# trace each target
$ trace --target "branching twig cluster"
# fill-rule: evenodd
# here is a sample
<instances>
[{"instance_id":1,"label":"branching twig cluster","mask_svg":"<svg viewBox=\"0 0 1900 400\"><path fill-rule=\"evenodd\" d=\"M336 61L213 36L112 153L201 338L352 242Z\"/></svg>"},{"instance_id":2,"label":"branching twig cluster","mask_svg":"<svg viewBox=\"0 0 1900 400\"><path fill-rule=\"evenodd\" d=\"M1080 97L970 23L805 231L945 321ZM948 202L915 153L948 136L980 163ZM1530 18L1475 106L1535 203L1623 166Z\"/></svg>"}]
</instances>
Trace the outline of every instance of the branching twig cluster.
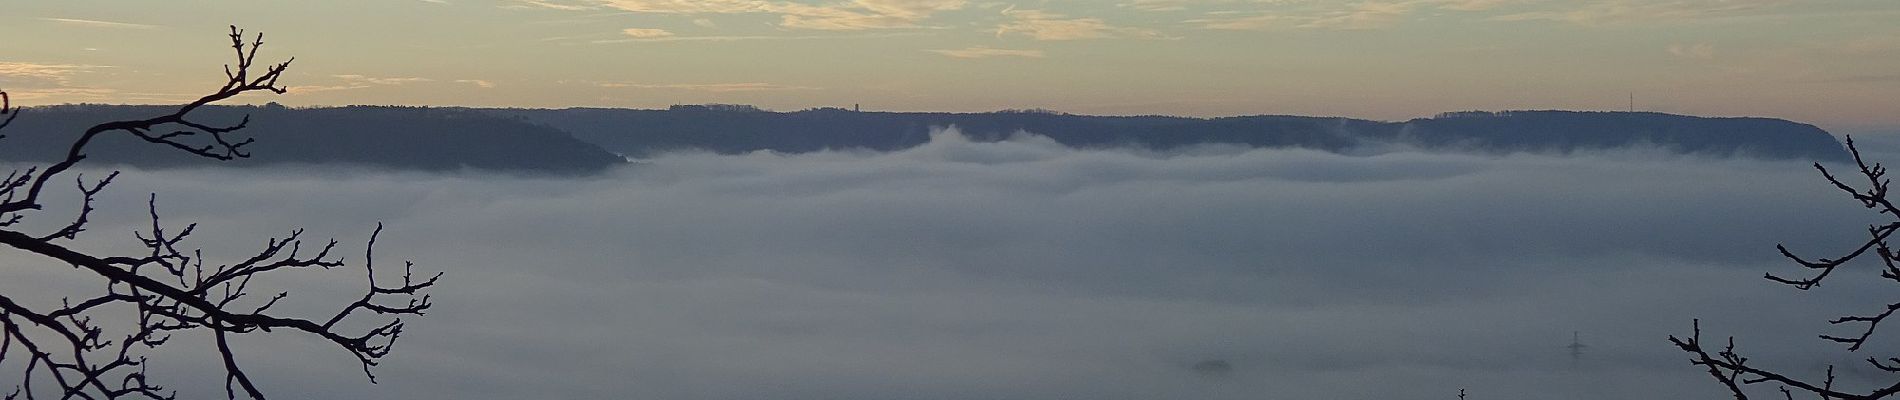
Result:
<instances>
[{"instance_id":1,"label":"branching twig cluster","mask_svg":"<svg viewBox=\"0 0 1900 400\"><path fill-rule=\"evenodd\" d=\"M1869 254L1878 258L1883 266L1880 277L1900 284L1900 256L1889 246L1889 240L1900 228L1900 209L1888 197L1891 180L1886 177L1887 170L1879 163L1868 164L1849 136L1846 144L1854 159L1860 176L1865 179L1865 188L1858 188L1843 181L1818 162L1814 166L1835 188L1847 193L1864 206L1890 218L1892 222L1868 227L1866 240L1840 257L1811 259L1798 256L1782 245L1776 246L1781 255L1811 272L1807 277L1790 278L1768 273L1764 278L1806 291L1818 286L1842 265ZM1882 399L1900 394L1900 382L1861 393L1849 393L1835 388L1834 368L1830 365L1821 380L1798 378L1762 369L1748 363L1749 359L1736 353L1734 338L1730 337L1723 347L1713 350L1703 345L1699 321L1694 322L1692 335L1686 339L1672 336L1668 339L1681 350L1692 354L1691 364L1703 367L1738 399L1748 399L1744 387L1757 384L1775 384L1786 399L1792 399L1795 391L1816 395L1823 399ZM1884 320L1900 309L1900 303L1893 303L1872 314L1842 316L1829 321L1832 325L1858 325L1858 333L1848 336L1821 334L1822 339L1847 345L1849 351L1860 351ZM1865 360L1878 370L1900 374L1900 357L1870 357Z\"/></svg>"},{"instance_id":2,"label":"branching twig cluster","mask_svg":"<svg viewBox=\"0 0 1900 400\"><path fill-rule=\"evenodd\" d=\"M5 91L0 91L0 114L5 116L0 118L0 130L11 124L18 115L13 108L10 101L10 97ZM0 135L0 138L4 138L4 135Z\"/></svg>"},{"instance_id":3,"label":"branching twig cluster","mask_svg":"<svg viewBox=\"0 0 1900 400\"><path fill-rule=\"evenodd\" d=\"M344 266L333 239L320 246L307 246L301 229L268 241L252 256L231 264L210 263L201 251L184 245L197 227L194 223L172 232L160 221L155 194L148 202L149 232L134 232L147 251L140 254L104 256L81 251L69 244L87 229L95 197L119 175L115 172L95 181L74 177L81 198L77 215L53 231L35 235L23 231L21 223L45 207L42 196L48 184L86 158L87 145L101 135L120 133L203 157L225 160L250 156L242 148L253 141L228 136L248 124L248 117L235 125L221 126L192 121L189 114L200 107L248 92L286 92L277 83L290 61L256 68L254 62L262 43L262 34L247 42L245 33L233 26L229 36L237 61L225 68L226 83L215 91L168 114L145 119L110 122L90 127L73 142L63 159L48 166L15 170L0 181L0 245L47 257L105 281L105 293L77 300L63 298L56 304L38 304L0 294L0 366L11 366L23 374L15 387L0 393L4 400L48 398L109 399L127 397L170 399L177 394L151 381L144 353L168 342L175 335L208 332L214 339L224 368L226 397L266 397L240 365L228 337L260 331L298 331L319 337L353 354L371 380L370 368L378 364L403 332L402 315L420 315L432 306L425 292L440 276L415 277L406 263L399 282L379 282L371 256L382 225L369 238L364 264L369 279L366 294L331 314L312 317L285 316L272 310L288 294L280 292L267 298L253 297L248 285L268 273L299 269L328 269ZM93 318L132 310L129 330L108 329ZM0 94L0 129L19 115L4 92ZM387 320L373 323L344 323L379 315Z\"/></svg>"}]
</instances>

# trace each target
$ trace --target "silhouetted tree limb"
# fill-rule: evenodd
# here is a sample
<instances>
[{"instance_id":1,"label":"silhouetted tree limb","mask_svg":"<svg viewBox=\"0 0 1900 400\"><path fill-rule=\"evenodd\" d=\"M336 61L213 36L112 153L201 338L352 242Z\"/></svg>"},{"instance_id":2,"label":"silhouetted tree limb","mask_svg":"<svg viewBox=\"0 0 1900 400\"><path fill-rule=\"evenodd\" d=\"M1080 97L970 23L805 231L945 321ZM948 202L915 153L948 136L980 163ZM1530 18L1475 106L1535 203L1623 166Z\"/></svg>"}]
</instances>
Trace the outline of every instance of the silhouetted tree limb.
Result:
<instances>
[{"instance_id":1,"label":"silhouetted tree limb","mask_svg":"<svg viewBox=\"0 0 1900 400\"><path fill-rule=\"evenodd\" d=\"M229 136L249 124L248 116L235 125L223 126L192 121L191 113L202 106L250 92L285 93L277 83L290 61L256 68L254 61L263 42L261 33L247 43L244 32L232 26L229 36L237 61L225 67L226 82L215 91L166 114L143 119L109 122L90 127L74 140L64 158L48 166L13 170L0 184L0 244L51 259L106 281L105 292L82 300L62 299L56 304L41 304L0 294L0 366L17 365L23 377L11 391L2 392L5 400L53 397L62 399L173 398L177 393L151 382L144 353L168 342L173 335L208 332L214 339L224 372L227 397L266 398L243 368L228 338L233 335L281 330L301 332L326 340L352 354L373 383L376 376L371 372L403 332L403 315L421 315L432 306L425 291L434 286L441 274L418 278L406 262L399 283L379 282L372 251L383 227L379 223L368 241L363 263L369 281L364 295L333 313L309 317L289 316L270 311L287 293L280 292L265 298L254 297L247 287L254 280L272 272L297 269L331 269L345 266L333 239L313 249L306 246L300 229L279 238L270 238L253 255L235 263L209 264L200 250L183 247L197 226L191 223L172 233L160 221L156 194L148 198L149 231L133 233L146 250L137 254L108 256L92 254L67 245L87 230L96 196L119 176L116 171L99 180L73 177L81 197L76 216L49 232L33 234L15 228L45 207L42 195L50 183L86 158L87 145L102 135L122 134L198 156L222 160L249 157L242 148L254 141ZM131 310L130 329L110 330L94 322L94 316L121 315ZM19 115L4 92L0 92L0 129ZM380 322L362 323L362 318L380 318Z\"/></svg>"},{"instance_id":2,"label":"silhouetted tree limb","mask_svg":"<svg viewBox=\"0 0 1900 400\"><path fill-rule=\"evenodd\" d=\"M1868 164L1851 138L1847 137L1846 145L1852 155L1861 178L1865 179L1865 188L1858 188L1845 182L1819 163L1813 165L1835 188L1848 194L1866 208L1872 209L1894 221L1867 227L1867 239L1840 256L1829 258L1807 258L1797 255L1782 245L1776 245L1780 254L1810 272L1808 276L1791 278L1768 273L1766 279L1792 286L1800 290L1810 290L1819 285L1840 267L1871 253L1882 263L1881 278L1900 284L1900 256L1889 246L1889 240L1900 228L1900 209L1888 198L1890 181L1886 176L1887 170L1879 163ZM1726 345L1713 353L1701 342L1701 332L1698 319L1693 325L1693 334L1687 338L1669 337L1670 341L1681 350L1692 354L1691 364L1706 368L1710 374L1738 399L1747 399L1746 385L1774 383L1785 398L1792 399L1794 389L1815 395L1823 399L1882 399L1900 394L1900 382L1861 393L1843 392L1835 388L1834 366L1830 366L1818 383L1811 378L1799 378L1758 368L1748 363L1749 359L1736 353L1734 337L1730 337ZM1887 318L1900 309L1900 303L1892 303L1873 313L1840 317L1827 321L1832 325L1859 325L1858 333L1847 336L1820 334L1822 339L1847 345L1847 351L1859 351ZM1900 373L1900 358L1869 357L1865 360L1876 368L1891 373Z\"/></svg>"},{"instance_id":3,"label":"silhouetted tree limb","mask_svg":"<svg viewBox=\"0 0 1900 400\"><path fill-rule=\"evenodd\" d=\"M0 119L0 129L4 129L6 126L10 125L19 114L15 112L10 102L10 95L4 91L0 91L0 115L6 116ZM0 138L4 138L4 135L0 135Z\"/></svg>"}]
</instances>

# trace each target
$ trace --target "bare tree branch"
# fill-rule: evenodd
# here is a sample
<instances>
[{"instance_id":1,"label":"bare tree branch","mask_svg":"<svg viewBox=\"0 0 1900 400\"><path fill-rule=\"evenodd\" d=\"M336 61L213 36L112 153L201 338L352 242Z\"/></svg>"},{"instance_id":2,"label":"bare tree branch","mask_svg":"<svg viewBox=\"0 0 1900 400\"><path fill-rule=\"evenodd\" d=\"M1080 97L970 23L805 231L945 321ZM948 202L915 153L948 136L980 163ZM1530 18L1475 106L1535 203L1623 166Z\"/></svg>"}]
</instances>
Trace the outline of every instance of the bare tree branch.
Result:
<instances>
[{"instance_id":1,"label":"bare tree branch","mask_svg":"<svg viewBox=\"0 0 1900 400\"><path fill-rule=\"evenodd\" d=\"M1881 278L1900 284L1900 261L1888 241L1900 228L1900 209L1888 198L1890 179L1886 178L1886 169L1879 163L1868 164L1851 137L1845 140L1861 177L1865 179L1864 189L1845 182L1819 163L1813 165L1832 186L1850 196L1866 208L1875 210L1893 221L1867 227L1867 239L1836 257L1811 259L1799 256L1782 245L1776 245L1779 253L1812 273L1806 277L1788 278L1769 273L1764 278L1805 291L1817 287L1842 265L1870 254L1882 262ZM1701 330L1697 319L1690 338L1669 337L1670 342L1683 351L1692 354L1691 364L1705 367L1709 373L1738 399L1747 399L1746 385L1774 383L1785 398L1792 399L1795 389L1825 399L1882 399L1900 394L1900 381L1862 393L1849 393L1834 388L1835 377L1833 365L1819 381L1794 377L1747 364L1748 359L1735 353L1734 337L1729 337L1727 346L1713 353L1701 343ZM1848 352L1861 350L1885 320L1900 310L1900 303L1893 303L1872 314L1841 316L1828 321L1832 325L1860 325L1859 331L1852 335L1820 334L1822 339L1847 345ZM1889 358L1884 362L1877 357L1868 357L1867 361L1879 370L1900 373L1900 358Z\"/></svg>"},{"instance_id":2,"label":"bare tree branch","mask_svg":"<svg viewBox=\"0 0 1900 400\"><path fill-rule=\"evenodd\" d=\"M258 332L291 331L317 336L352 354L373 383L371 368L379 364L402 333L404 316L424 314L432 305L426 291L435 285L441 274L418 280L406 262L400 284L378 284L372 252L383 227L380 223L369 238L363 266L370 279L364 295L335 312L311 317L286 316L270 310L288 295L280 292L266 298L252 298L248 284L270 272L297 269L329 269L347 266L333 251L339 242L330 240L307 250L301 229L269 240L255 254L230 264L208 264L202 251L182 247L197 227L191 223L172 233L160 221L156 193L148 199L149 231L133 233L146 250L139 255L98 256L67 245L87 229L97 196L119 176L116 171L96 181L73 177L80 195L77 215L51 232L32 234L13 228L45 207L42 195L52 181L85 159L88 146L100 135L120 133L197 156L222 160L249 157L243 148L254 140L230 136L248 125L250 117L228 127L191 120L194 109L249 92L286 93L277 83L290 61L256 68L254 62L263 43L261 33L247 42L245 33L233 26L228 35L237 60L225 67L227 81L215 91L166 114L143 119L109 122L92 126L75 139L62 159L47 166L15 170L0 181L0 245L44 257L103 280L105 292L76 302L62 298L56 306L0 295L0 365L22 362L20 382L0 400L31 399L50 395L61 399L174 398L176 393L150 381L144 352L166 344L173 335L210 331L225 373L226 397L266 398L264 393L241 366L229 336ZM134 310L131 330L109 330L92 320L109 309ZM20 114L4 91L0 93L0 129ZM349 323L367 318L376 322Z\"/></svg>"}]
</instances>

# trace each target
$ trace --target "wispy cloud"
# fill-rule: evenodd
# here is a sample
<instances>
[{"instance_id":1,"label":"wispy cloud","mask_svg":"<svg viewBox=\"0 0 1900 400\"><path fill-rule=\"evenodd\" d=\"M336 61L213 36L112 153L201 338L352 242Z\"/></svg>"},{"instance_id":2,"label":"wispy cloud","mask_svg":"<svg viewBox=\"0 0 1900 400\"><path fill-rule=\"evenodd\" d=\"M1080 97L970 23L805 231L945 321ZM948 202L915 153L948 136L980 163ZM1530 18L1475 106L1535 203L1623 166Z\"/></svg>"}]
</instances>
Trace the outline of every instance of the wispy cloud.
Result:
<instances>
[{"instance_id":1,"label":"wispy cloud","mask_svg":"<svg viewBox=\"0 0 1900 400\"><path fill-rule=\"evenodd\" d=\"M1697 59L1710 59L1714 57L1716 53L1715 48L1711 45L1704 43L1699 43L1690 45L1678 44L1674 44L1667 47L1666 49L1669 53L1678 57Z\"/></svg>"},{"instance_id":2,"label":"wispy cloud","mask_svg":"<svg viewBox=\"0 0 1900 400\"><path fill-rule=\"evenodd\" d=\"M1884 35L1866 36L1847 40L1836 45L1823 46L1832 52L1840 54L1859 56L1900 53L1900 34Z\"/></svg>"},{"instance_id":3,"label":"wispy cloud","mask_svg":"<svg viewBox=\"0 0 1900 400\"><path fill-rule=\"evenodd\" d=\"M882 38L911 36L919 36L923 33L911 32L890 32L886 33L840 35L727 35L705 36L677 36L645 37L626 37L614 39L602 39L589 41L590 43L603 44L641 42L700 42L767 41L792 40L822 40L845 39ZM549 38L548 40L560 40L573 38Z\"/></svg>"},{"instance_id":4,"label":"wispy cloud","mask_svg":"<svg viewBox=\"0 0 1900 400\"><path fill-rule=\"evenodd\" d=\"M645 28L629 28L621 30L624 35L635 38L661 38L674 36L674 33L663 29Z\"/></svg>"},{"instance_id":5,"label":"wispy cloud","mask_svg":"<svg viewBox=\"0 0 1900 400\"><path fill-rule=\"evenodd\" d=\"M1214 10L1203 11L1204 17L1182 21L1203 29L1224 30L1250 30L1259 31L1309 29L1316 30L1361 30L1384 29L1398 26L1407 20L1447 14L1490 15L1501 9L1527 5L1567 6L1574 3L1569 1L1531 0L1380 0L1346 1L1248 0L1136 0L1121 6L1129 8L1152 11L1175 11L1197 6L1219 6Z\"/></svg>"},{"instance_id":6,"label":"wispy cloud","mask_svg":"<svg viewBox=\"0 0 1900 400\"><path fill-rule=\"evenodd\" d=\"M1040 10L1017 10L1012 7L1001 11L1010 20L999 25L996 29L996 36L1000 37L1012 34L1020 34L1039 40L1069 40L1115 38L1134 38L1165 39L1170 37L1152 29L1114 26L1099 18L1073 18Z\"/></svg>"},{"instance_id":7,"label":"wispy cloud","mask_svg":"<svg viewBox=\"0 0 1900 400\"><path fill-rule=\"evenodd\" d=\"M0 88L6 88L12 97L21 100L56 99L60 101L107 101L140 100L123 96L114 96L121 94L118 90L94 87L79 82L78 75L112 67L108 66L76 64L62 64L0 61Z\"/></svg>"},{"instance_id":8,"label":"wispy cloud","mask_svg":"<svg viewBox=\"0 0 1900 400\"><path fill-rule=\"evenodd\" d=\"M1136 0L1123 7L1150 10L1178 10L1191 5L1200 5L1244 3L1251 6L1206 12L1206 17L1183 21L1203 29L1264 31L1305 29L1328 30L1363 30L1392 28L1409 20L1444 15L1462 15L1478 21L1535 21L1558 22L1582 25L1597 25L1641 21L1684 21L1729 18L1773 16L1777 10L1799 2L1792 0L1580 0L1570 1L1534 0L1373 0L1350 2L1281 1L1267 0Z\"/></svg>"},{"instance_id":9,"label":"wispy cloud","mask_svg":"<svg viewBox=\"0 0 1900 400\"><path fill-rule=\"evenodd\" d=\"M1174 11L1186 9L1188 5L1198 2L1195 0L1136 0L1125 3L1119 4L1120 7L1129 8L1146 11Z\"/></svg>"},{"instance_id":10,"label":"wispy cloud","mask_svg":"<svg viewBox=\"0 0 1900 400\"><path fill-rule=\"evenodd\" d=\"M1565 3L1559 8L1500 15L1492 19L1504 21L1555 21L1586 25L1598 25L1621 22L1654 20L1667 21L1695 20L1756 15L1761 12L1796 3L1791 0L1596 0L1585 2Z\"/></svg>"},{"instance_id":11,"label":"wispy cloud","mask_svg":"<svg viewBox=\"0 0 1900 400\"><path fill-rule=\"evenodd\" d=\"M961 49L935 49L926 51L943 55L948 57L969 59L1003 57L1042 58L1046 55L1040 50L1002 49L977 46Z\"/></svg>"},{"instance_id":12,"label":"wispy cloud","mask_svg":"<svg viewBox=\"0 0 1900 400\"><path fill-rule=\"evenodd\" d=\"M516 3L504 6L504 8L536 8L569 11L581 11L598 9L598 7L593 5L564 3L558 3L546 1L532 0L516 0Z\"/></svg>"},{"instance_id":13,"label":"wispy cloud","mask_svg":"<svg viewBox=\"0 0 1900 400\"><path fill-rule=\"evenodd\" d=\"M472 85L484 89L497 87L494 83L490 81L478 79L459 79L452 82Z\"/></svg>"},{"instance_id":14,"label":"wispy cloud","mask_svg":"<svg viewBox=\"0 0 1900 400\"><path fill-rule=\"evenodd\" d=\"M330 91L362 89L379 86L393 86L432 81L432 79L416 77L375 77L356 74L331 75L341 82L336 84L292 86L287 89L294 94L303 94Z\"/></svg>"},{"instance_id":15,"label":"wispy cloud","mask_svg":"<svg viewBox=\"0 0 1900 400\"><path fill-rule=\"evenodd\" d=\"M80 75L86 73L115 67L109 66L74 64L58 64L0 61L0 88L5 88L13 98L20 100L35 100L48 99L65 102L150 102L165 103L181 101L187 96L178 94L162 93L126 92L115 89L88 86L81 81Z\"/></svg>"},{"instance_id":16,"label":"wispy cloud","mask_svg":"<svg viewBox=\"0 0 1900 400\"><path fill-rule=\"evenodd\" d=\"M58 23L64 25L97 28L132 29L156 29L160 26L143 24L119 22L95 20L66 18L40 18L40 20Z\"/></svg>"},{"instance_id":17,"label":"wispy cloud","mask_svg":"<svg viewBox=\"0 0 1900 400\"><path fill-rule=\"evenodd\" d=\"M57 99L53 101L84 101L105 100L114 98L118 91L113 89L77 87L44 87L39 88L9 89L9 95L16 100L26 100Z\"/></svg>"},{"instance_id":18,"label":"wispy cloud","mask_svg":"<svg viewBox=\"0 0 1900 400\"><path fill-rule=\"evenodd\" d=\"M411 83L426 82L432 81L432 79L416 77L374 77L362 75L349 74L332 76L351 82L358 82L376 85L401 85Z\"/></svg>"},{"instance_id":19,"label":"wispy cloud","mask_svg":"<svg viewBox=\"0 0 1900 400\"><path fill-rule=\"evenodd\" d=\"M1815 82L1828 83L1900 83L1900 74L1878 74L1874 75L1861 75L1843 76L1817 80Z\"/></svg>"},{"instance_id":20,"label":"wispy cloud","mask_svg":"<svg viewBox=\"0 0 1900 400\"><path fill-rule=\"evenodd\" d=\"M662 89L713 92L741 92L764 91L804 90L815 90L820 88L755 82L735 83L638 83L616 82L603 82L595 85L604 88Z\"/></svg>"},{"instance_id":21,"label":"wispy cloud","mask_svg":"<svg viewBox=\"0 0 1900 400\"><path fill-rule=\"evenodd\" d=\"M773 14L780 18L778 25L785 28L823 30L854 30L916 28L924 27L920 23L938 12L961 9L969 3L965 0L857 0L849 2L814 4L784 1L739 0L592 0L581 2L557 2L538 0L520 0L513 6L562 10L581 10L612 9L640 13L673 14L699 16L711 14ZM693 21L703 26L711 22L700 16Z\"/></svg>"},{"instance_id":22,"label":"wispy cloud","mask_svg":"<svg viewBox=\"0 0 1900 400\"><path fill-rule=\"evenodd\" d=\"M1263 2L1263 9L1230 11L1210 13L1210 17L1184 21L1204 29L1227 30L1275 30L1298 29L1339 30L1365 30L1390 28L1426 12L1445 11L1469 12L1488 11L1507 5L1524 3L1529 0L1380 0L1349 3L1337 2L1307 3L1275 2Z\"/></svg>"},{"instance_id":23,"label":"wispy cloud","mask_svg":"<svg viewBox=\"0 0 1900 400\"><path fill-rule=\"evenodd\" d=\"M107 66L71 64L56 64L21 62L10 62L0 61L0 77L19 79L29 79L49 81L62 84L67 83L74 74L81 72L111 67Z\"/></svg>"},{"instance_id":24,"label":"wispy cloud","mask_svg":"<svg viewBox=\"0 0 1900 400\"><path fill-rule=\"evenodd\" d=\"M1300 23L1295 18L1276 14L1257 14L1259 15L1235 16L1226 16L1214 18L1195 19L1184 22L1197 25L1202 29L1225 30L1249 30L1256 31L1292 28Z\"/></svg>"},{"instance_id":25,"label":"wispy cloud","mask_svg":"<svg viewBox=\"0 0 1900 400\"><path fill-rule=\"evenodd\" d=\"M1358 30L1384 28L1395 24L1402 20L1418 6L1417 2L1365 2L1354 5L1351 9L1333 13L1329 15L1309 21L1300 26L1304 28Z\"/></svg>"},{"instance_id":26,"label":"wispy cloud","mask_svg":"<svg viewBox=\"0 0 1900 400\"><path fill-rule=\"evenodd\" d=\"M361 89L371 87L367 85L297 85L287 87L287 93L293 95L332 91Z\"/></svg>"},{"instance_id":27,"label":"wispy cloud","mask_svg":"<svg viewBox=\"0 0 1900 400\"><path fill-rule=\"evenodd\" d=\"M113 67L96 65L36 63L30 62L12 62L0 61L0 88L5 88L17 99L28 100L52 98L67 101L88 101L111 100L110 96L118 92L113 89L91 87L77 82L77 76L81 74Z\"/></svg>"},{"instance_id":28,"label":"wispy cloud","mask_svg":"<svg viewBox=\"0 0 1900 400\"><path fill-rule=\"evenodd\" d=\"M1427 2L1435 4L1438 8L1450 10L1465 11L1485 11L1507 6L1528 3L1536 0L1430 0Z\"/></svg>"}]
</instances>

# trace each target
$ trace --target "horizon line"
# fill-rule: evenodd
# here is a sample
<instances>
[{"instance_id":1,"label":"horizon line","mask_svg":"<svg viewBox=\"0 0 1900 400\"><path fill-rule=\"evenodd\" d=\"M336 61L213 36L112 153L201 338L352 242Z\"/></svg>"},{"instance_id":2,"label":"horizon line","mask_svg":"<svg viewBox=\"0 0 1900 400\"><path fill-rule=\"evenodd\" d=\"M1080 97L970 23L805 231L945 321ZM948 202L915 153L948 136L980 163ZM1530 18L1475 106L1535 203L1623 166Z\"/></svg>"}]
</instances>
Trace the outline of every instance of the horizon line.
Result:
<instances>
[{"instance_id":1,"label":"horizon line","mask_svg":"<svg viewBox=\"0 0 1900 400\"><path fill-rule=\"evenodd\" d=\"M1077 113L1045 108L1011 108L977 111L931 110L857 110L841 106L817 106L794 110L778 110L748 104L730 103L714 103L676 104L663 108L650 108L599 106L537 107L525 106L478 106L431 104L355 104L285 105L277 104L288 109L323 109L365 107L464 109L481 110L614 110L637 111L676 111L671 108L686 106L731 106L750 107L754 110L714 110L714 112L754 112L783 114L825 110L836 110L853 113L906 114L1003 114L1011 113L1040 114L1085 117L1153 117L1191 119L1212 119L1254 117L1291 117L1345 119L1379 122L1399 122L1421 119L1435 119L1462 113L1563 112L1620 114L1650 114L1706 118L1754 118L1779 119L1803 124L1818 125L1789 118L1759 115L1703 115L1671 112L1615 109L1564 109L1560 108L1478 109L1447 111L1403 119L1390 119L1334 115L1310 115L1266 112L1262 113L1200 116L1153 113L1141 114L1093 113ZM180 103L107 103L67 102L63 103L26 106L15 105L16 109L81 106L168 107L184 105ZM243 103L212 105L216 107L264 107L275 102ZM1900 125L1844 125L1865 128L1900 129Z\"/></svg>"}]
</instances>

